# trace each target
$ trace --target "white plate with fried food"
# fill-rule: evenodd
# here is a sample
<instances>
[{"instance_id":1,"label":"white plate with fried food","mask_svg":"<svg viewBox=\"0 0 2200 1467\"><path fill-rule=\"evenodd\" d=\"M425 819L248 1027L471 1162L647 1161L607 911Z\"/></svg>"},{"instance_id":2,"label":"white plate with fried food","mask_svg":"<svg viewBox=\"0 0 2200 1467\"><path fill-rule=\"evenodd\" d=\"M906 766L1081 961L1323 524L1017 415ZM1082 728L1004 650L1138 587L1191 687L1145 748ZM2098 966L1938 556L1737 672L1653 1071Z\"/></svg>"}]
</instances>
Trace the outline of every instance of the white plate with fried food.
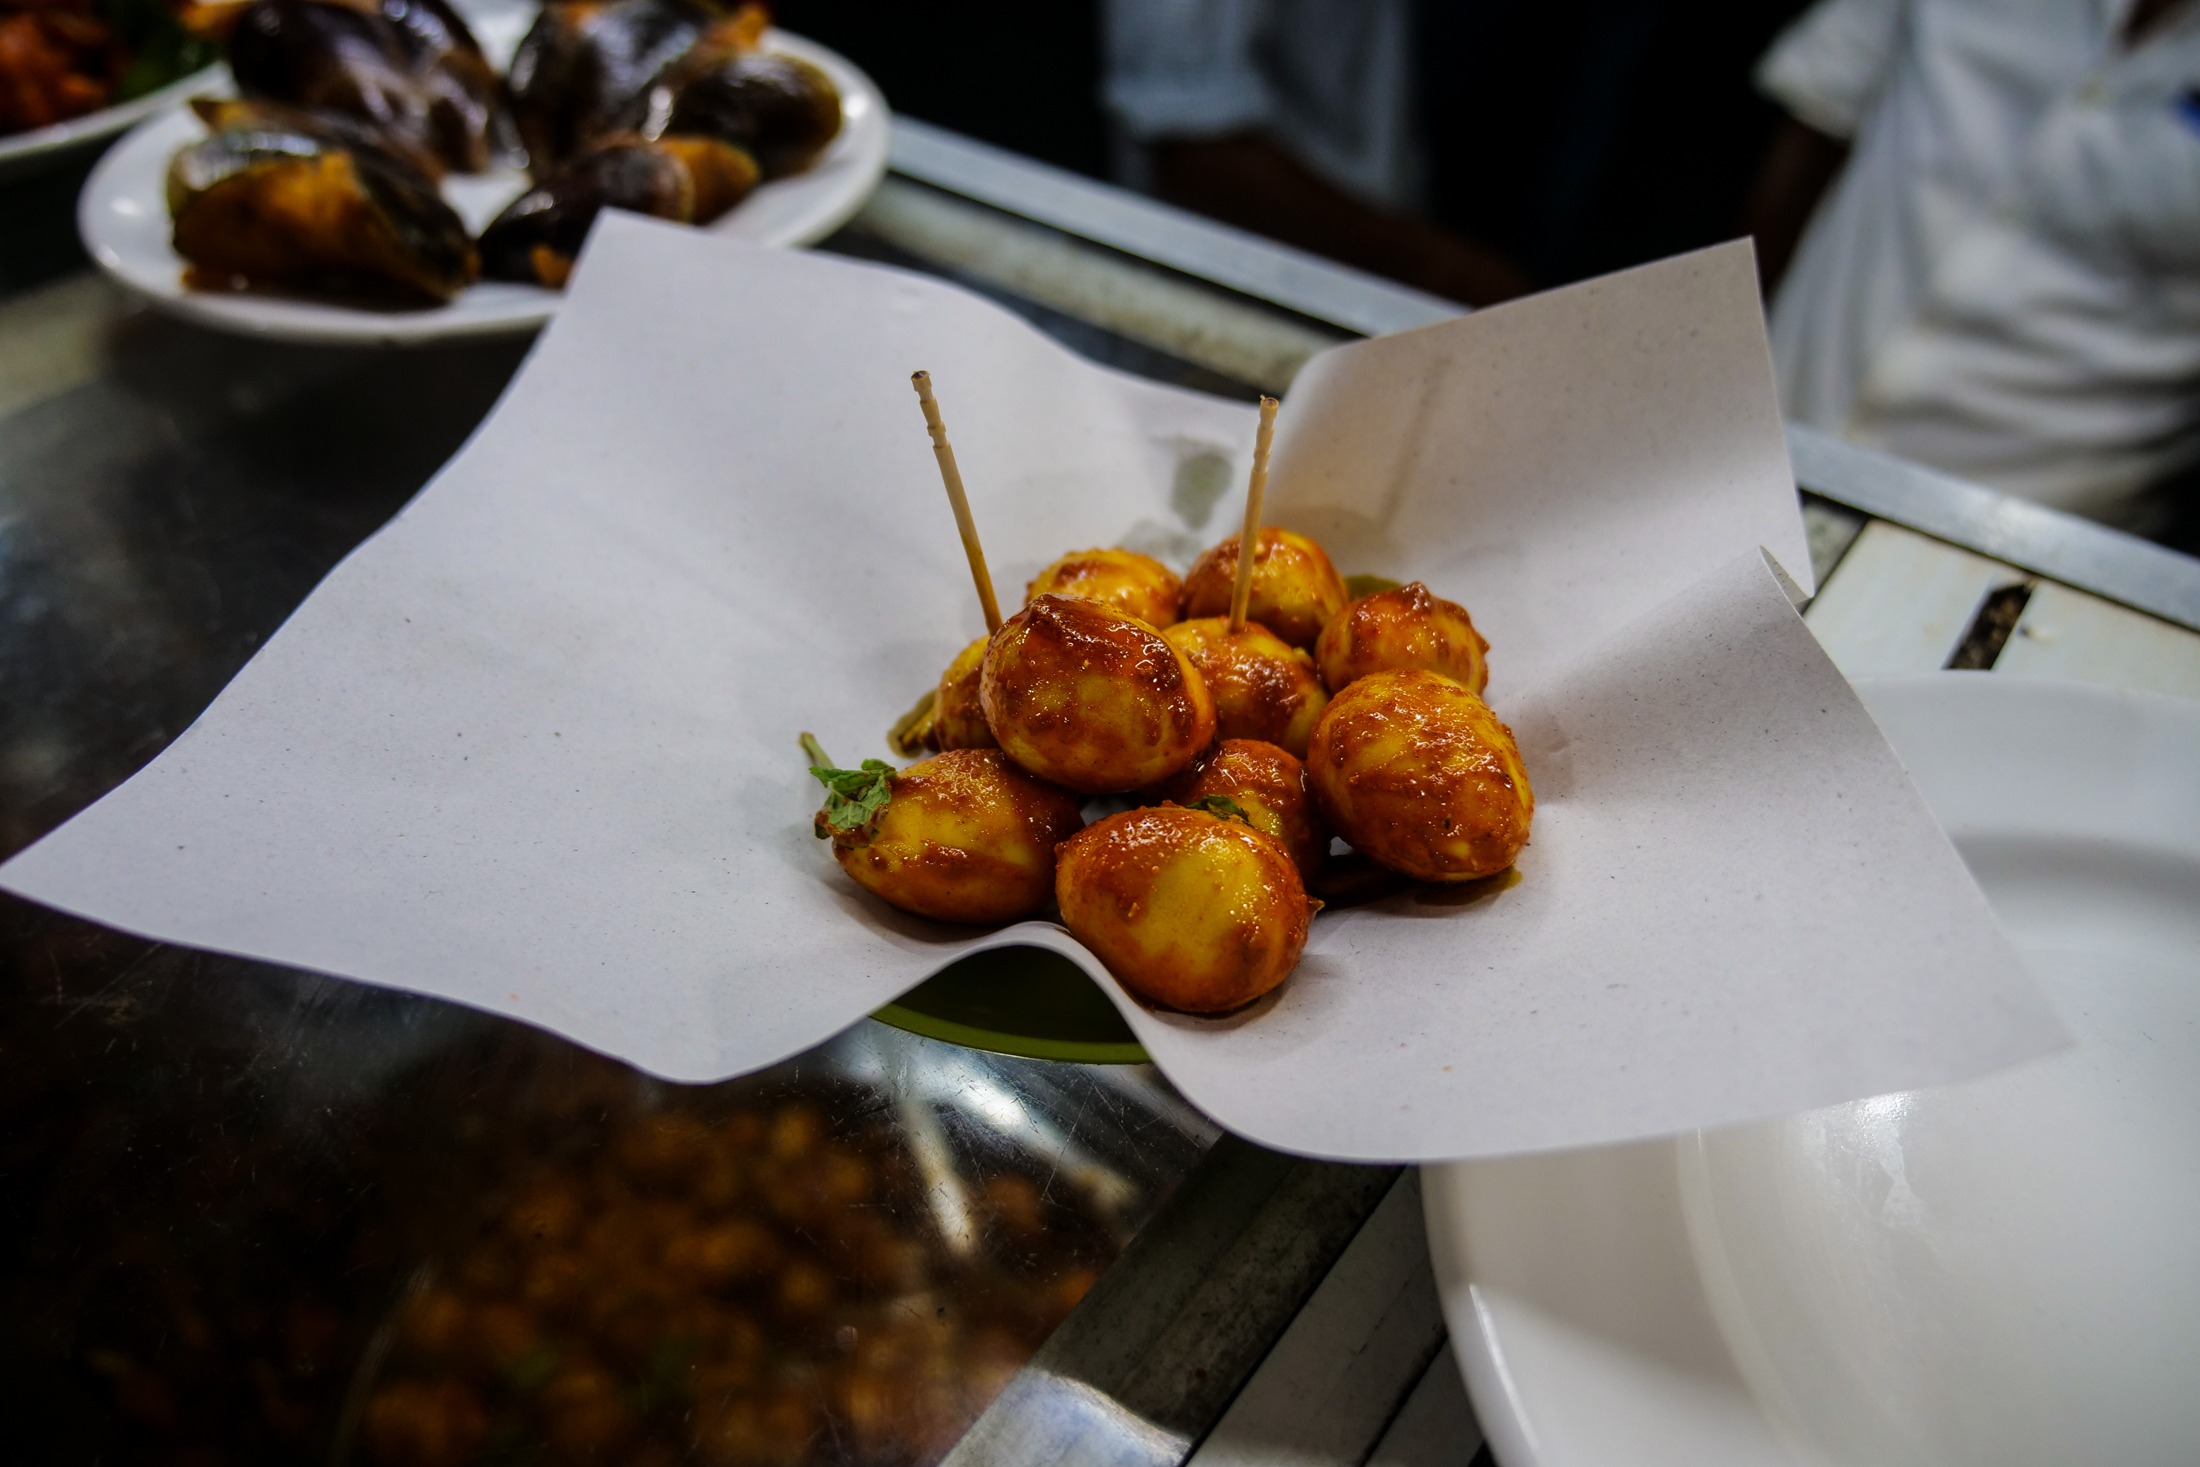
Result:
<instances>
[{"instance_id":1,"label":"white plate with fried food","mask_svg":"<svg viewBox=\"0 0 2200 1467\"><path fill-rule=\"evenodd\" d=\"M211 65L127 101L39 127L0 136L0 182L22 177L108 139L157 114L172 110L190 97L220 85L223 70Z\"/></svg>"},{"instance_id":2,"label":"white plate with fried food","mask_svg":"<svg viewBox=\"0 0 2200 1467\"><path fill-rule=\"evenodd\" d=\"M2073 1049L1979 1080L1630 1146L1430 1168L1425 1177L1429 1234L1452 1333L1481 1418L1505 1467L1585 1467L1621 1461L1702 1467L2109 1462L2132 1466L2200 1462L2200 1098L2200 703L1998 676L1945 674L1862 686L1863 697L1979 880L2015 945L2078 1039Z\"/></svg>"},{"instance_id":3,"label":"white plate with fried food","mask_svg":"<svg viewBox=\"0 0 2200 1467\"><path fill-rule=\"evenodd\" d=\"M95 169L79 201L79 227L91 258L120 284L159 310L223 329L272 339L339 344L396 346L518 334L540 328L558 308L559 292L532 284L482 279L443 304L384 306L260 290L200 289L186 282L186 263L174 248L168 192L169 166L178 151L206 137L207 128L180 98L125 137ZM872 80L837 52L782 31L770 31L762 49L790 54L823 70L841 95L841 131L806 170L766 182L704 229L745 243L791 247L823 239L860 209L884 173L890 133L890 110ZM442 193L469 232L477 234L530 184L523 171L504 168L477 175L447 174ZM459 6L486 55L502 70L534 17L535 6L505 0Z\"/></svg>"}]
</instances>

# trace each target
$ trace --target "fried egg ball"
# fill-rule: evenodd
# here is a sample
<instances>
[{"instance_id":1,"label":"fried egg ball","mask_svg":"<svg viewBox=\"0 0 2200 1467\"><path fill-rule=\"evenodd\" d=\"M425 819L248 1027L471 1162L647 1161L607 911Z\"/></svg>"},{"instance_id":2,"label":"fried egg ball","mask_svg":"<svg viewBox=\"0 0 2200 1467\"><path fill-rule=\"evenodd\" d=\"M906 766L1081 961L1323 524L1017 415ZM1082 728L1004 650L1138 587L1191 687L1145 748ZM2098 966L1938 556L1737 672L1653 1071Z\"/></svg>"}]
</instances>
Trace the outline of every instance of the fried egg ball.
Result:
<instances>
[{"instance_id":1,"label":"fried egg ball","mask_svg":"<svg viewBox=\"0 0 2200 1467\"><path fill-rule=\"evenodd\" d=\"M1280 842L1245 823L1178 806L1165 805L1123 812L1097 821L1063 844L1056 873L1056 895L1066 925L1130 991L1150 1002L1192 1013L1221 1013L1240 1007L1274 988L1297 965L1317 903L1309 899L1297 868Z\"/></svg>"},{"instance_id":2,"label":"fried egg ball","mask_svg":"<svg viewBox=\"0 0 2200 1467\"><path fill-rule=\"evenodd\" d=\"M1056 846L1080 829L1083 815L1078 797L1031 776L994 749L961 749L923 760L890 776L888 803L866 827L832 833L834 856L855 882L895 907L940 921L997 924L1029 916L1042 908L1053 889Z\"/></svg>"},{"instance_id":3,"label":"fried egg ball","mask_svg":"<svg viewBox=\"0 0 2200 1467\"><path fill-rule=\"evenodd\" d=\"M1259 623L1250 621L1234 635L1229 631L1227 616L1182 621L1166 629L1162 635L1198 669L1215 705L1218 736L1225 739L1255 739L1274 743L1303 758L1314 724L1329 699L1308 653L1281 640Z\"/></svg>"},{"instance_id":4,"label":"fried egg ball","mask_svg":"<svg viewBox=\"0 0 2200 1467\"><path fill-rule=\"evenodd\" d=\"M1377 672L1410 668L1426 669L1454 679L1479 695L1487 684L1486 643L1461 605L1435 596L1424 584L1416 582L1356 599L1326 625L1316 645L1315 658L1332 695L1359 678Z\"/></svg>"},{"instance_id":5,"label":"fried egg ball","mask_svg":"<svg viewBox=\"0 0 2200 1467\"><path fill-rule=\"evenodd\" d=\"M990 638L981 637L962 649L942 673L933 704L931 737L934 747L941 751L993 747L996 742L985 720L980 700L980 684L983 660Z\"/></svg>"},{"instance_id":6,"label":"fried egg ball","mask_svg":"<svg viewBox=\"0 0 2200 1467\"><path fill-rule=\"evenodd\" d=\"M1218 797L1234 802L1254 827L1277 839L1291 855L1303 878L1311 883L1326 863L1331 836L1300 760L1272 742L1225 737L1159 791L1165 799L1195 809L1199 800Z\"/></svg>"},{"instance_id":7,"label":"fried egg ball","mask_svg":"<svg viewBox=\"0 0 2200 1467\"><path fill-rule=\"evenodd\" d=\"M1147 622L1098 602L1044 593L1002 624L984 653L981 704L996 742L1019 766L1043 778L1085 793L1120 792L1143 788L1179 771L1213 740L1216 723L1214 704L1196 668Z\"/></svg>"},{"instance_id":8,"label":"fried egg ball","mask_svg":"<svg viewBox=\"0 0 2200 1467\"><path fill-rule=\"evenodd\" d=\"M1345 606L1349 598L1345 585L1323 548L1310 538L1279 528L1263 528L1258 535L1247 616L1293 646L1312 649L1325 625ZM1202 554L1186 575L1180 613L1186 618L1228 615L1239 553L1239 537L1233 536Z\"/></svg>"},{"instance_id":9,"label":"fried egg ball","mask_svg":"<svg viewBox=\"0 0 2200 1467\"><path fill-rule=\"evenodd\" d=\"M1099 548L1066 554L1040 572L1027 586L1026 603L1042 594L1058 594L1098 601L1163 629L1177 620L1182 583L1171 569L1149 556L1119 548Z\"/></svg>"},{"instance_id":10,"label":"fried egg ball","mask_svg":"<svg viewBox=\"0 0 2200 1467\"><path fill-rule=\"evenodd\" d=\"M1511 732L1475 693L1458 681L1421 668L1373 673L1353 681L1333 699L1315 729L1306 763L1324 813L1338 833L1369 857L1408 876L1431 881L1462 881L1495 874L1512 864L1527 841L1533 810L1533 793Z\"/></svg>"}]
</instances>

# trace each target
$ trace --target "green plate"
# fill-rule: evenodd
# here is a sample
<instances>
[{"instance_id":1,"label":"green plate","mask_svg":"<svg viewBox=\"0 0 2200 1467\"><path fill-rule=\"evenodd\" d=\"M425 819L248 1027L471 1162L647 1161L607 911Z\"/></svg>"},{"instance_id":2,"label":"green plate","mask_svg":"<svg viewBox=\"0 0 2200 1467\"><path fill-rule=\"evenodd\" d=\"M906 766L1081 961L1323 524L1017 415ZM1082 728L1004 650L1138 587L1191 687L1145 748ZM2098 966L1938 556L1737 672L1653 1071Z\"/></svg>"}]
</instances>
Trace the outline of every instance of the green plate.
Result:
<instances>
[{"instance_id":1,"label":"green plate","mask_svg":"<svg viewBox=\"0 0 2200 1467\"><path fill-rule=\"evenodd\" d=\"M1069 959L1045 949L1012 946L963 958L871 1015L891 1026L927 1037L1012 1056L1100 1064L1148 1063L1150 1059L1108 997Z\"/></svg>"}]
</instances>

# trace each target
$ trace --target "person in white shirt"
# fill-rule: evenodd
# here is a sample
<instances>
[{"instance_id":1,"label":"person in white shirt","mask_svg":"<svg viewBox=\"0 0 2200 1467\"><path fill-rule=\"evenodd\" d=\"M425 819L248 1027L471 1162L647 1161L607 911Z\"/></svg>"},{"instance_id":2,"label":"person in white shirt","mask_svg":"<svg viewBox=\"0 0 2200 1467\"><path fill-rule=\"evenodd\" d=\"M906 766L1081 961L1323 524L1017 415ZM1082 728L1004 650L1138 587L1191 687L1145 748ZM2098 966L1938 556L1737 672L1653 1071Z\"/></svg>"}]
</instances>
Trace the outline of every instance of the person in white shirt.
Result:
<instances>
[{"instance_id":1,"label":"person in white shirt","mask_svg":"<svg viewBox=\"0 0 2200 1467\"><path fill-rule=\"evenodd\" d=\"M1771 316L1774 357L1790 417L2040 502L2143 529L2170 506L2146 492L2200 465L2200 2L2165 0L1822 0L1779 38L1760 64L1757 83L1793 117L1770 157L1754 211L1768 279L1779 278Z\"/></svg>"}]
</instances>

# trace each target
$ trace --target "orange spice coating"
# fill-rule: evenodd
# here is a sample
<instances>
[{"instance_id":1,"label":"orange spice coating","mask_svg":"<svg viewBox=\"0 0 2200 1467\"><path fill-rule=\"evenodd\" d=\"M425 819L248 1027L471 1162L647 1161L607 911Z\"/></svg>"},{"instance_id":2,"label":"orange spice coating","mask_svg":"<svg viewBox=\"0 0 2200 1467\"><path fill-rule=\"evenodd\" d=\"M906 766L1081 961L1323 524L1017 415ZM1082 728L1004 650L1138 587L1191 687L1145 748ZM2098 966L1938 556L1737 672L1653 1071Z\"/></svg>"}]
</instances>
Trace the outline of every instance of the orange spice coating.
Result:
<instances>
[{"instance_id":1,"label":"orange spice coating","mask_svg":"<svg viewBox=\"0 0 2200 1467\"><path fill-rule=\"evenodd\" d=\"M1279 745L1303 758L1311 732L1329 698L1308 653L1283 641L1259 623L1250 621L1233 637L1224 616L1179 622L1162 633L1199 671L1215 704L1218 736L1225 739L1258 739Z\"/></svg>"},{"instance_id":2,"label":"orange spice coating","mask_svg":"<svg viewBox=\"0 0 2200 1467\"><path fill-rule=\"evenodd\" d=\"M1020 770L997 750L966 749L947 752L900 770L890 780L891 800L868 827L833 835L834 855L853 880L892 905L938 921L1001 924L1041 910L1054 885L1055 847L1081 827L1082 813L1079 799Z\"/></svg>"},{"instance_id":3,"label":"orange spice coating","mask_svg":"<svg viewBox=\"0 0 2200 1467\"><path fill-rule=\"evenodd\" d=\"M1027 586L1026 603L1042 594L1058 594L1098 601L1163 629L1177 620L1182 583L1175 573L1154 558L1121 548L1098 548L1066 554L1044 569Z\"/></svg>"},{"instance_id":4,"label":"orange spice coating","mask_svg":"<svg viewBox=\"0 0 2200 1467\"><path fill-rule=\"evenodd\" d=\"M1340 835L1374 860L1412 877L1434 881L1461 881L1491 875L1511 865L1528 839L1534 797L1511 732L1476 694L1450 678L1420 668L1370 674L1351 683L1334 698L1314 731L1306 766L1324 812Z\"/></svg>"},{"instance_id":5,"label":"orange spice coating","mask_svg":"<svg viewBox=\"0 0 2200 1467\"><path fill-rule=\"evenodd\" d=\"M1435 596L1424 584L1418 581L1357 599L1330 621L1319 637L1315 653L1323 679L1333 695L1356 679L1380 671L1421 668L1450 677L1479 695L1487 684L1486 643L1461 605Z\"/></svg>"},{"instance_id":6,"label":"orange spice coating","mask_svg":"<svg viewBox=\"0 0 2200 1467\"><path fill-rule=\"evenodd\" d=\"M1214 738L1214 705L1197 670L1148 623L1097 602L1044 593L1002 624L985 653L980 700L998 746L1026 770L1064 786L1088 793L1122 792L1151 785L1183 768Z\"/></svg>"},{"instance_id":7,"label":"orange spice coating","mask_svg":"<svg viewBox=\"0 0 2200 1467\"><path fill-rule=\"evenodd\" d=\"M1128 988L1147 1001L1192 1013L1219 1013L1240 1007L1275 987L1291 972L1302 952L1316 903L1307 897L1299 872L1280 842L1242 823L1166 804L1105 817L1063 844L1056 876L1056 893L1066 926Z\"/></svg>"},{"instance_id":8,"label":"orange spice coating","mask_svg":"<svg viewBox=\"0 0 2200 1467\"><path fill-rule=\"evenodd\" d=\"M986 748L995 746L995 740L985 720L980 700L980 684L984 657L990 638L980 637L962 649L943 672L935 696L931 737L934 747L942 751L964 748Z\"/></svg>"},{"instance_id":9,"label":"orange spice coating","mask_svg":"<svg viewBox=\"0 0 2200 1467\"><path fill-rule=\"evenodd\" d=\"M1291 753L1268 741L1224 738L1207 751L1191 767L1167 783L1160 793L1167 799L1188 807L1203 797L1220 796L1236 802L1254 827L1281 841L1305 880L1313 880L1327 860L1331 833L1315 799L1303 763Z\"/></svg>"},{"instance_id":10,"label":"orange spice coating","mask_svg":"<svg viewBox=\"0 0 2200 1467\"><path fill-rule=\"evenodd\" d=\"M1290 531L1272 527L1261 530L1257 546L1247 616L1295 647L1313 648L1324 626L1347 604L1348 591L1326 552L1314 540ZM1236 571L1240 537L1234 535L1202 554L1185 577L1181 614L1187 618L1228 616Z\"/></svg>"}]
</instances>

